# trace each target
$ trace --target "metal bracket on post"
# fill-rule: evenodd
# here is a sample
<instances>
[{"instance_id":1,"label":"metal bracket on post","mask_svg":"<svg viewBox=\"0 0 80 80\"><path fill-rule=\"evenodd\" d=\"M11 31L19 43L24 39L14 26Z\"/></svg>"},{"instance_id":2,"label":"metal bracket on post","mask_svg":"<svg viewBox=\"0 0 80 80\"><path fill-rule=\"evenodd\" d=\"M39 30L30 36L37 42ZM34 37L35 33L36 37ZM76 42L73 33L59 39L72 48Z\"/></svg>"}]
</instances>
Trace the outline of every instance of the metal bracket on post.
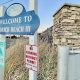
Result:
<instances>
[{"instance_id":1,"label":"metal bracket on post","mask_svg":"<svg viewBox=\"0 0 80 80\"><path fill-rule=\"evenodd\" d=\"M69 53L72 54L80 54L80 49L76 50L70 50Z\"/></svg>"},{"instance_id":2,"label":"metal bracket on post","mask_svg":"<svg viewBox=\"0 0 80 80\"><path fill-rule=\"evenodd\" d=\"M38 5L37 1L39 0L29 0L29 10L34 10L37 14L37 6L38 8L37 4ZM37 45L37 30L34 35L30 35L29 38L29 44L32 45ZM34 71L29 69L29 80L37 80L37 72Z\"/></svg>"}]
</instances>

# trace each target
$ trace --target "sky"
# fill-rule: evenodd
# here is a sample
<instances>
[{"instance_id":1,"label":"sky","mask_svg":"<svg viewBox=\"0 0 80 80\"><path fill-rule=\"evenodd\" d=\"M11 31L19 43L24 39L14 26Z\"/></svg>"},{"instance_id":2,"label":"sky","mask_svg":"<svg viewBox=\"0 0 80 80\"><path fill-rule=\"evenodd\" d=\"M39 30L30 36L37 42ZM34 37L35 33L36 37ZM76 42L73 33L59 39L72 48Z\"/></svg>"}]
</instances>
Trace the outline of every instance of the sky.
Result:
<instances>
[{"instance_id":1,"label":"sky","mask_svg":"<svg viewBox=\"0 0 80 80\"><path fill-rule=\"evenodd\" d=\"M66 3L77 4L79 5L80 4L80 0L38 0L38 14L40 18L40 25L39 30L40 32L44 30L45 29L49 28L49 27L53 26L53 15L62 5ZM10 0L12 1L8 0L0 0L0 4L2 4L7 7L11 4L14 3L19 3L23 4L27 11L28 9L28 4L29 0ZM9 3L3 4L3 3L7 2L10 1Z\"/></svg>"}]
</instances>

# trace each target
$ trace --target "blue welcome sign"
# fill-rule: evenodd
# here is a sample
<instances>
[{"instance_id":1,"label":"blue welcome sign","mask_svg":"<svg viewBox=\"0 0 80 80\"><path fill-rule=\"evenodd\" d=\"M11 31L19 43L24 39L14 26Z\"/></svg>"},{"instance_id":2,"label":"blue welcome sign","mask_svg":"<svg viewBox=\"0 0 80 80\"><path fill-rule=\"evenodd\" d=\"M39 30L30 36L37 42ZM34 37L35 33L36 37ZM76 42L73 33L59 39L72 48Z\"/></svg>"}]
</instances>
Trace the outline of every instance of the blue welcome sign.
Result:
<instances>
[{"instance_id":1,"label":"blue welcome sign","mask_svg":"<svg viewBox=\"0 0 80 80\"><path fill-rule=\"evenodd\" d=\"M7 34L22 35L33 35L36 31L38 28L40 24L40 21L38 16L35 12L34 10L26 12L26 11L23 5L18 3L13 3L15 4L10 5L7 9L3 17L0 17L0 34Z\"/></svg>"}]
</instances>

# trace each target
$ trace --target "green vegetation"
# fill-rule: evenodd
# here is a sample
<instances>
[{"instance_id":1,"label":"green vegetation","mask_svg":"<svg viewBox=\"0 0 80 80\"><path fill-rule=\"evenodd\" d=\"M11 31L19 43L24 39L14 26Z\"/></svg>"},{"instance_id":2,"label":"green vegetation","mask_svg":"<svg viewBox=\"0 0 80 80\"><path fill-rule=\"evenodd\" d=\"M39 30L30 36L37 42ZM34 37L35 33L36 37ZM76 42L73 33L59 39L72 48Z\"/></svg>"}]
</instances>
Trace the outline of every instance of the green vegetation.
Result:
<instances>
[{"instance_id":1,"label":"green vegetation","mask_svg":"<svg viewBox=\"0 0 80 80\"><path fill-rule=\"evenodd\" d=\"M56 74L57 62L57 58L56 60L57 56L58 55L54 54L53 49L51 46L49 49L49 45L45 44L47 43L40 42L41 45L39 46L40 54L40 61L39 68L40 66L39 70L40 69L39 71L38 80L56 80Z\"/></svg>"},{"instance_id":2,"label":"green vegetation","mask_svg":"<svg viewBox=\"0 0 80 80\"><path fill-rule=\"evenodd\" d=\"M12 77L13 79L12 80L28 80L28 69L25 68L24 61L24 47L27 43L23 40L25 39L21 40L20 39L16 40L16 41L15 45L11 46L8 48L7 49L7 56L6 63L5 76L5 80L10 80ZM49 45L45 43L44 43L41 41L40 40L38 46L39 44L39 55L40 53L39 58L40 56L39 65L39 69L38 80L56 80L56 70L57 60L56 62L57 55L53 53L56 52L52 49L54 48L52 47L49 48Z\"/></svg>"},{"instance_id":3,"label":"green vegetation","mask_svg":"<svg viewBox=\"0 0 80 80\"><path fill-rule=\"evenodd\" d=\"M10 46L7 50L7 57L6 62L5 75L5 80L9 80L11 79L8 79L12 77L13 79L12 80L15 80L16 77L16 80L26 80L27 79L27 75L25 75L29 72L28 71L23 64L24 64L24 46L27 44L24 40L23 38L23 41L19 39L18 39L14 45Z\"/></svg>"}]
</instances>

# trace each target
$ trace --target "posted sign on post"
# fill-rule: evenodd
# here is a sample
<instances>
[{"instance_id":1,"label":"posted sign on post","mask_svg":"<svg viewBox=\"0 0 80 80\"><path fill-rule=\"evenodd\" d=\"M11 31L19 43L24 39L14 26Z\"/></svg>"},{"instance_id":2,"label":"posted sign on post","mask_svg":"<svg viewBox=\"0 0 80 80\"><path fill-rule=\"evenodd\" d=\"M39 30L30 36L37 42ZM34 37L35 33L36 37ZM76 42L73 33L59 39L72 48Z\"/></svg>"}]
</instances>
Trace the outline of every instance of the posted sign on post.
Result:
<instances>
[{"instance_id":1,"label":"posted sign on post","mask_svg":"<svg viewBox=\"0 0 80 80\"><path fill-rule=\"evenodd\" d=\"M38 57L38 53L37 46L33 45L26 45L26 57L25 55L26 59L26 67L32 70L37 71L38 69L38 62L39 58Z\"/></svg>"}]
</instances>

